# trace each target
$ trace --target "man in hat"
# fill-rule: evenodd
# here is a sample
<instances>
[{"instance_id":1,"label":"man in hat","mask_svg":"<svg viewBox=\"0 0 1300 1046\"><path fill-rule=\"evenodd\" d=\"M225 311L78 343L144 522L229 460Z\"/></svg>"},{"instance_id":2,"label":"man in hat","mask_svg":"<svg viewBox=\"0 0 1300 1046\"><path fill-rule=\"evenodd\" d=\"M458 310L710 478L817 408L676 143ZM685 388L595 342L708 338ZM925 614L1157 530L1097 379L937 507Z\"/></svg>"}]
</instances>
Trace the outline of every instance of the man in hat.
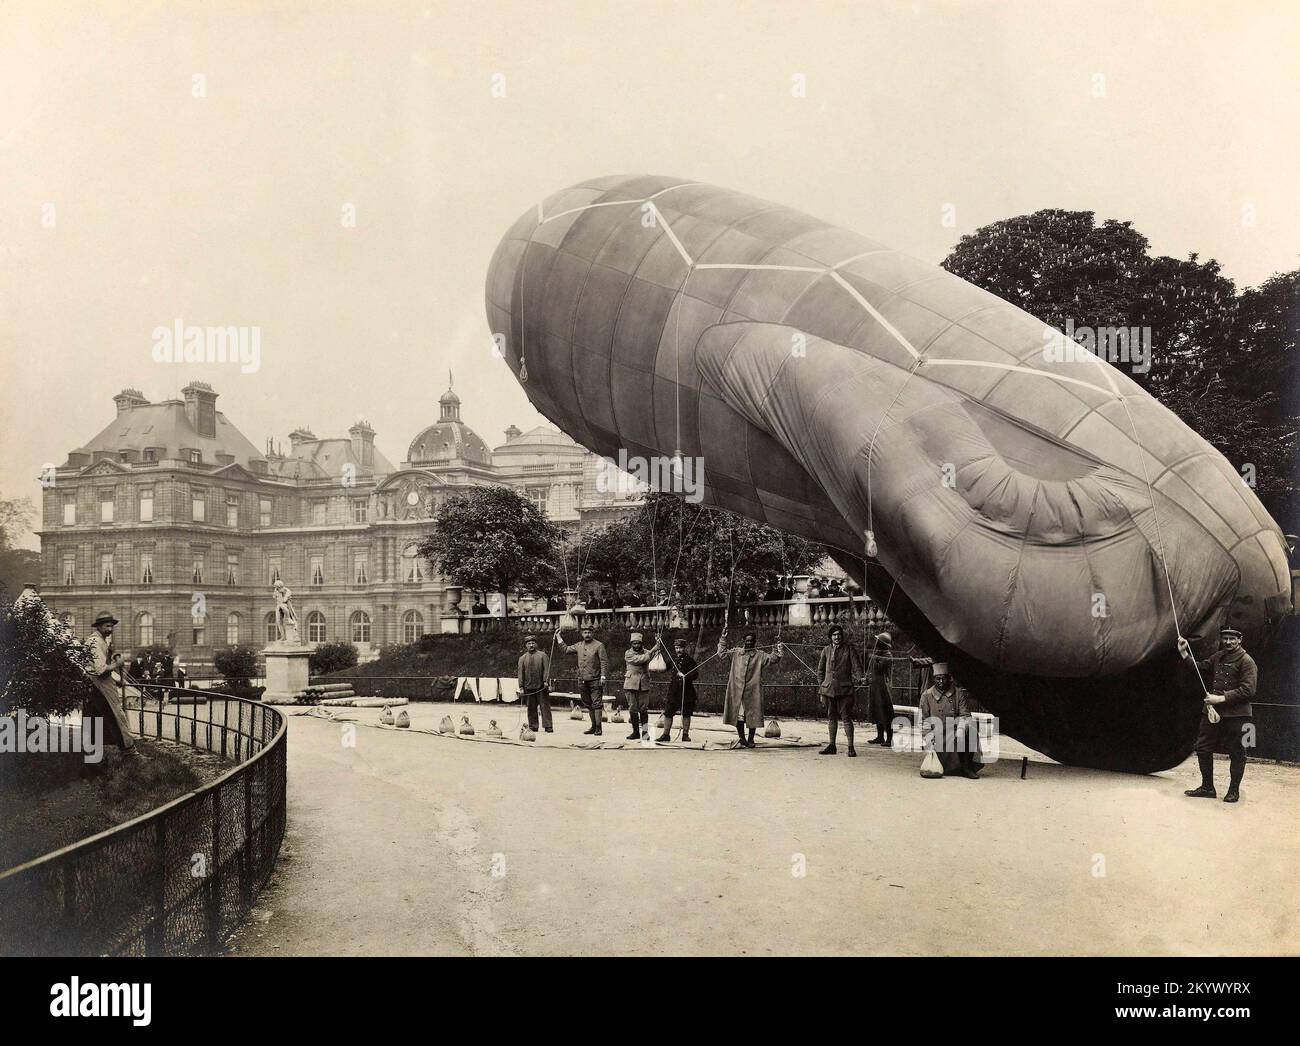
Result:
<instances>
[{"instance_id":1,"label":"man in hat","mask_svg":"<svg viewBox=\"0 0 1300 1046\"><path fill-rule=\"evenodd\" d=\"M101 716L105 721L105 739L116 744L125 752L133 749L134 741L120 693L113 679L113 673L122 671L123 659L113 648L111 637L118 620L106 611L96 616L88 643L92 656L90 675L93 688L84 714Z\"/></svg>"},{"instance_id":2,"label":"man in hat","mask_svg":"<svg viewBox=\"0 0 1300 1046\"><path fill-rule=\"evenodd\" d=\"M762 680L764 671L768 666L778 664L783 654L783 644L778 640L775 651L760 651L756 649L756 634L751 631L744 632L742 646L728 649L726 645L727 631L725 626L718 642L717 656L729 658L730 662L723 714L723 723L736 727L741 747L753 748L757 726L763 723L762 698ZM748 739L744 730L748 724Z\"/></svg>"},{"instance_id":3,"label":"man in hat","mask_svg":"<svg viewBox=\"0 0 1300 1046\"><path fill-rule=\"evenodd\" d=\"M972 779L979 779L979 769L974 758L979 752L978 734L967 706L964 693L956 686L946 663L936 661L933 665L932 684L921 697L919 709L925 748L938 753L945 776L956 774Z\"/></svg>"},{"instance_id":4,"label":"man in hat","mask_svg":"<svg viewBox=\"0 0 1300 1046\"><path fill-rule=\"evenodd\" d=\"M676 637L673 641L673 649L668 692L665 704L665 726L658 742L667 742L671 740L672 719L680 708L682 716L682 742L690 742L689 729L697 698L695 684L699 671L698 661L688 652L686 638Z\"/></svg>"},{"instance_id":5,"label":"man in hat","mask_svg":"<svg viewBox=\"0 0 1300 1046\"><path fill-rule=\"evenodd\" d=\"M847 755L855 758L853 713L855 684L865 681L860 660L851 646L845 642L842 626L833 625L829 633L830 643L821 649L817 669L819 693L827 708L829 737L829 744L820 751L821 755L837 755L837 731L839 722L843 722L847 744Z\"/></svg>"},{"instance_id":6,"label":"man in hat","mask_svg":"<svg viewBox=\"0 0 1300 1046\"><path fill-rule=\"evenodd\" d=\"M625 653L625 676L623 684L624 695L629 711L631 730L627 740L640 739L642 725L648 732L648 702L650 682L647 667L652 658L654 650L644 650L643 645L643 633L633 631L630 636L631 647ZM658 648L658 641L654 649Z\"/></svg>"},{"instance_id":7,"label":"man in hat","mask_svg":"<svg viewBox=\"0 0 1300 1046\"><path fill-rule=\"evenodd\" d=\"M1216 750L1229 756L1230 782L1223 802L1234 803L1239 802L1239 788L1245 769L1246 749L1254 744L1253 709L1251 703L1256 691L1258 672L1256 664L1241 644L1242 632L1225 626L1220 633L1221 649L1205 661L1194 661L1202 681L1209 689L1204 699L1204 708L1194 746L1201 774L1201 786L1184 791L1188 797L1216 798L1213 776L1213 757ZM1189 642L1181 636L1178 641L1179 654L1186 660L1193 660L1194 656Z\"/></svg>"},{"instance_id":8,"label":"man in hat","mask_svg":"<svg viewBox=\"0 0 1300 1046\"><path fill-rule=\"evenodd\" d=\"M593 626L585 621L581 630L581 639L573 645L566 644L560 633L556 644L561 653L576 653L580 703L589 711L591 725L583 734L602 736L603 688L607 674L608 660L606 649L603 643L595 639Z\"/></svg>"},{"instance_id":9,"label":"man in hat","mask_svg":"<svg viewBox=\"0 0 1300 1046\"><path fill-rule=\"evenodd\" d=\"M549 656L538 649L536 635L530 634L525 637L525 650L518 660L517 669L517 681L520 692L527 705L528 725L535 733L538 728L538 707L540 703L542 725L547 733L553 732L551 708L549 698Z\"/></svg>"}]
</instances>

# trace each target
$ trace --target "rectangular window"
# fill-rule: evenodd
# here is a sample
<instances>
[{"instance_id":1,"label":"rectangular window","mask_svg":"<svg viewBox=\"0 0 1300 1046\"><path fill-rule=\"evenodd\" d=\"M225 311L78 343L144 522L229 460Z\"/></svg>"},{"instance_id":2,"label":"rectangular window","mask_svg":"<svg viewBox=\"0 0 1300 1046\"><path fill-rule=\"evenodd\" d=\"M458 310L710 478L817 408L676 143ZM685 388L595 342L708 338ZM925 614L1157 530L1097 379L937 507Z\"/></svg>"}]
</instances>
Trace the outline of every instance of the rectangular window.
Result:
<instances>
[{"instance_id":1,"label":"rectangular window","mask_svg":"<svg viewBox=\"0 0 1300 1046\"><path fill-rule=\"evenodd\" d=\"M226 583L229 585L234 585L238 583L237 579L238 573L238 553L227 553L227 568Z\"/></svg>"},{"instance_id":2,"label":"rectangular window","mask_svg":"<svg viewBox=\"0 0 1300 1046\"><path fill-rule=\"evenodd\" d=\"M153 521L153 499L154 495L153 488L142 488L140 492L139 509L139 519L143 522Z\"/></svg>"},{"instance_id":3,"label":"rectangular window","mask_svg":"<svg viewBox=\"0 0 1300 1046\"><path fill-rule=\"evenodd\" d=\"M63 524L69 526L76 524L76 499L75 495L65 495L63 503Z\"/></svg>"},{"instance_id":4,"label":"rectangular window","mask_svg":"<svg viewBox=\"0 0 1300 1046\"><path fill-rule=\"evenodd\" d=\"M311 509L311 517L313 525L324 525L327 521L327 502L324 500L317 500L312 502Z\"/></svg>"},{"instance_id":5,"label":"rectangular window","mask_svg":"<svg viewBox=\"0 0 1300 1046\"><path fill-rule=\"evenodd\" d=\"M66 553L62 555L63 573L63 583L66 585L73 585L76 583L75 578L75 553Z\"/></svg>"},{"instance_id":6,"label":"rectangular window","mask_svg":"<svg viewBox=\"0 0 1300 1046\"><path fill-rule=\"evenodd\" d=\"M354 522L359 523L366 523L368 520L368 501L363 499L353 500L353 508Z\"/></svg>"},{"instance_id":7,"label":"rectangular window","mask_svg":"<svg viewBox=\"0 0 1300 1046\"><path fill-rule=\"evenodd\" d=\"M190 450L188 453L188 461L192 464L200 464L202 461L202 454L200 450Z\"/></svg>"},{"instance_id":8,"label":"rectangular window","mask_svg":"<svg viewBox=\"0 0 1300 1046\"><path fill-rule=\"evenodd\" d=\"M193 560L192 583L197 585L203 583L203 559L202 555L196 553Z\"/></svg>"},{"instance_id":9,"label":"rectangular window","mask_svg":"<svg viewBox=\"0 0 1300 1046\"><path fill-rule=\"evenodd\" d=\"M206 520L206 491L201 489L194 489L192 496L192 520L198 522L202 522Z\"/></svg>"},{"instance_id":10,"label":"rectangular window","mask_svg":"<svg viewBox=\"0 0 1300 1046\"><path fill-rule=\"evenodd\" d=\"M237 497L227 497L226 502L226 524L228 527L235 528L239 526L239 501Z\"/></svg>"},{"instance_id":11,"label":"rectangular window","mask_svg":"<svg viewBox=\"0 0 1300 1046\"><path fill-rule=\"evenodd\" d=\"M529 488L526 493L541 514L545 515L547 510L548 496L548 488Z\"/></svg>"},{"instance_id":12,"label":"rectangular window","mask_svg":"<svg viewBox=\"0 0 1300 1046\"><path fill-rule=\"evenodd\" d=\"M259 526L264 527L270 527L272 524L272 502L270 498L263 497L259 499Z\"/></svg>"},{"instance_id":13,"label":"rectangular window","mask_svg":"<svg viewBox=\"0 0 1300 1046\"><path fill-rule=\"evenodd\" d=\"M156 453L154 448L146 448L143 452L143 460L146 462L154 462L156 459Z\"/></svg>"},{"instance_id":14,"label":"rectangular window","mask_svg":"<svg viewBox=\"0 0 1300 1046\"><path fill-rule=\"evenodd\" d=\"M192 642L194 647L202 647L206 645L206 630L204 625L194 625L192 633Z\"/></svg>"},{"instance_id":15,"label":"rectangular window","mask_svg":"<svg viewBox=\"0 0 1300 1046\"><path fill-rule=\"evenodd\" d=\"M154 580L153 573L153 560L152 553L141 553L141 584L152 584Z\"/></svg>"},{"instance_id":16,"label":"rectangular window","mask_svg":"<svg viewBox=\"0 0 1300 1046\"><path fill-rule=\"evenodd\" d=\"M367 568L367 556L364 554L357 554L354 558L354 579L356 584L363 585L368 583Z\"/></svg>"},{"instance_id":17,"label":"rectangular window","mask_svg":"<svg viewBox=\"0 0 1300 1046\"><path fill-rule=\"evenodd\" d=\"M423 582L423 572L420 558L413 557L408 560L408 567L406 577L406 582Z\"/></svg>"},{"instance_id":18,"label":"rectangular window","mask_svg":"<svg viewBox=\"0 0 1300 1046\"><path fill-rule=\"evenodd\" d=\"M109 495L101 495L101 523L110 523L114 522L114 502L113 497L110 493Z\"/></svg>"},{"instance_id":19,"label":"rectangular window","mask_svg":"<svg viewBox=\"0 0 1300 1046\"><path fill-rule=\"evenodd\" d=\"M324 581L323 572L323 556L312 556L310 560L310 581L311 585L316 586L323 585Z\"/></svg>"},{"instance_id":20,"label":"rectangular window","mask_svg":"<svg viewBox=\"0 0 1300 1046\"><path fill-rule=\"evenodd\" d=\"M114 582L113 567L113 553L101 553L101 583L105 585L112 585Z\"/></svg>"},{"instance_id":21,"label":"rectangular window","mask_svg":"<svg viewBox=\"0 0 1300 1046\"><path fill-rule=\"evenodd\" d=\"M268 556L268 583L273 585L275 581L282 580L281 567L281 559L279 555Z\"/></svg>"}]
</instances>

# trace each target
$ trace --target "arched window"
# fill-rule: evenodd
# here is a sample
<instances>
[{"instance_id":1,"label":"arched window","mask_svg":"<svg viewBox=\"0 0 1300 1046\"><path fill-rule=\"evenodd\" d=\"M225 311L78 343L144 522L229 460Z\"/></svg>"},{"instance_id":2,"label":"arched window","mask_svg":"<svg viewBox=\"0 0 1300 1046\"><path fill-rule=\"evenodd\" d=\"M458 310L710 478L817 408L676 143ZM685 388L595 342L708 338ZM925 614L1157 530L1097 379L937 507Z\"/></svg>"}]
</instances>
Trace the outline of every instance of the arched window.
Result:
<instances>
[{"instance_id":1,"label":"arched window","mask_svg":"<svg viewBox=\"0 0 1300 1046\"><path fill-rule=\"evenodd\" d=\"M417 641L424 632L424 620L422 614L416 610L410 610L403 615L403 641L408 644Z\"/></svg>"},{"instance_id":2,"label":"arched window","mask_svg":"<svg viewBox=\"0 0 1300 1046\"><path fill-rule=\"evenodd\" d=\"M266 615L264 620L265 628L265 638L268 643L272 643L278 641L278 635L274 612L271 612Z\"/></svg>"},{"instance_id":3,"label":"arched window","mask_svg":"<svg viewBox=\"0 0 1300 1046\"><path fill-rule=\"evenodd\" d=\"M307 642L316 643L326 642L326 622L325 615L319 611L312 611L307 618Z\"/></svg>"},{"instance_id":4,"label":"arched window","mask_svg":"<svg viewBox=\"0 0 1300 1046\"><path fill-rule=\"evenodd\" d=\"M353 613L350 618L351 632L352 643L369 643L371 639L371 619L368 613L359 610Z\"/></svg>"},{"instance_id":5,"label":"arched window","mask_svg":"<svg viewBox=\"0 0 1300 1046\"><path fill-rule=\"evenodd\" d=\"M143 646L153 645L154 639L154 617L148 612L141 612L137 618L137 627L138 645Z\"/></svg>"},{"instance_id":6,"label":"arched window","mask_svg":"<svg viewBox=\"0 0 1300 1046\"><path fill-rule=\"evenodd\" d=\"M228 645L236 645L239 643L240 621L240 615L235 612L230 612L227 617L226 628L226 641Z\"/></svg>"}]
</instances>

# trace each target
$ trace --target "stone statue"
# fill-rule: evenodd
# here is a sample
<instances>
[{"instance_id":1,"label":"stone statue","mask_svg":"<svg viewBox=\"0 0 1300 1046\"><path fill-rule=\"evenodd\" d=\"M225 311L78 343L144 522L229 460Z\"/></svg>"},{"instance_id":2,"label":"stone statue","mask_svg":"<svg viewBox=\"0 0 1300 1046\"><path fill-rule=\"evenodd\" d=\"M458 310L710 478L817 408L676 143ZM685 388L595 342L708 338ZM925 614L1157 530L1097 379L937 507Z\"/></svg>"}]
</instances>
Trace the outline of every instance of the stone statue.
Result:
<instances>
[{"instance_id":1,"label":"stone statue","mask_svg":"<svg viewBox=\"0 0 1300 1046\"><path fill-rule=\"evenodd\" d=\"M301 644L297 617L292 601L292 594L282 580L277 579L274 583L273 589L276 600L275 620L278 641Z\"/></svg>"}]
</instances>

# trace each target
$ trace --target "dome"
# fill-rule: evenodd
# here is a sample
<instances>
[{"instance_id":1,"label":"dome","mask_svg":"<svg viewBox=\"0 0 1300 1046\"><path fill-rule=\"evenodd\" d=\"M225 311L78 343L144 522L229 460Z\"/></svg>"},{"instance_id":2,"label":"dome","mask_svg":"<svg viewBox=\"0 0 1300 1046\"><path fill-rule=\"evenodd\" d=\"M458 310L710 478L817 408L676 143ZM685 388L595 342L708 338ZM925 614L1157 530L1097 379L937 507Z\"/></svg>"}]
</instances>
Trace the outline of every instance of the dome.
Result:
<instances>
[{"instance_id":1,"label":"dome","mask_svg":"<svg viewBox=\"0 0 1300 1046\"><path fill-rule=\"evenodd\" d=\"M480 465L491 465L491 453L485 442L468 426L462 422L444 420L427 427L416 436L409 447L407 458L411 465L435 463L465 462Z\"/></svg>"}]
</instances>

